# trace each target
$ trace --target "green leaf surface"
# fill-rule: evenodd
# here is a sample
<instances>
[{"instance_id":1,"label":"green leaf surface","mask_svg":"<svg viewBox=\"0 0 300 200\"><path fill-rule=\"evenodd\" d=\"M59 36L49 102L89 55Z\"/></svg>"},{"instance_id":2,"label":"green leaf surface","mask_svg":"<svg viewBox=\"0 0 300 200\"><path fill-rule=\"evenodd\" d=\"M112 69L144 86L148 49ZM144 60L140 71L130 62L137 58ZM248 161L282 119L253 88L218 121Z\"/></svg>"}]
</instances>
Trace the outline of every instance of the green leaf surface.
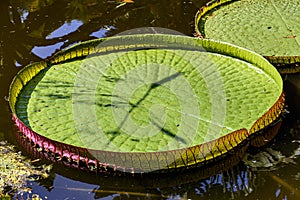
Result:
<instances>
[{"instance_id":1,"label":"green leaf surface","mask_svg":"<svg viewBox=\"0 0 300 200\"><path fill-rule=\"evenodd\" d=\"M299 24L300 20L300 1L296 0L262 0L258 1L252 0L248 0L232 1L225 0L221 1L213 1L199 12L196 21L197 31L205 37L227 42L250 49L268 58L273 63L293 63L300 62L300 28Z\"/></svg>"},{"instance_id":2,"label":"green leaf surface","mask_svg":"<svg viewBox=\"0 0 300 200\"><path fill-rule=\"evenodd\" d=\"M11 98L11 103L15 102L14 95L18 96L16 104L11 106L18 118L27 126L35 132L50 139L66 144L91 149L118 152L154 152L180 149L210 142L227 135L237 130L245 128L249 131L255 122L271 109L282 93L282 81L276 70L265 59L254 53L238 47L222 43L180 36L154 35L139 35L108 39L111 43L102 44L103 40L84 43L83 46L95 46L100 44L99 48L90 50L101 52L97 54L83 53L89 57L77 59L61 59L63 55L69 58L83 51L80 44L59 54L51 60L49 65L33 76L25 68L17 77L10 91L17 91ZM120 40L127 41L126 45L122 44L118 46ZM133 45L140 48L132 49ZM32 71L32 65L27 69ZM112 48L107 48L112 43ZM136 41L142 45L136 45ZM147 41L153 41L147 45Z\"/></svg>"}]
</instances>

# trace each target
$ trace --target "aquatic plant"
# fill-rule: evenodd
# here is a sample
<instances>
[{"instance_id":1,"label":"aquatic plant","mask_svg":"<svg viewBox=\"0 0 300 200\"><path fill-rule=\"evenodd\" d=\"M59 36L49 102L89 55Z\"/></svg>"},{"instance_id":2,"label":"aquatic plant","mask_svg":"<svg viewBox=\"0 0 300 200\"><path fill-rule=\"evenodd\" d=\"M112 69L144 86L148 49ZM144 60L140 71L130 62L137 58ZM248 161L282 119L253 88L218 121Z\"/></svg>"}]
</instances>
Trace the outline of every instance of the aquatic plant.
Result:
<instances>
[{"instance_id":1,"label":"aquatic plant","mask_svg":"<svg viewBox=\"0 0 300 200\"><path fill-rule=\"evenodd\" d=\"M10 88L10 104L15 122L19 128L35 145L60 158L66 158L71 163L83 164L98 169L136 173L182 170L206 165L226 156L230 152L234 153L240 147L249 145L251 139L260 134L263 129L275 123L283 110L284 100L281 77L274 67L258 54L236 46L211 40L172 35L147 34L115 37L84 42L63 51L46 61L30 64L17 74Z\"/></svg>"},{"instance_id":2,"label":"aquatic plant","mask_svg":"<svg viewBox=\"0 0 300 200\"><path fill-rule=\"evenodd\" d=\"M200 37L210 38L226 42L250 49L262 55L270 61L282 73L295 73L300 71L300 53L299 42L300 34L299 21L300 5L298 0L274 0L276 1L261 0L255 3L251 0L242 0L238 1L230 0L212 0L200 9L196 16L195 22L197 35Z\"/></svg>"},{"instance_id":3,"label":"aquatic plant","mask_svg":"<svg viewBox=\"0 0 300 200\"><path fill-rule=\"evenodd\" d=\"M27 186L27 181L32 180L36 180L40 178L47 178L51 166L46 166L46 165L39 167L33 166L31 162L21 155L21 152L16 152L14 146L10 145L5 142L1 142L0 145L0 195L1 199L11 197L12 194L16 193L20 193L24 192L27 193L31 190Z\"/></svg>"}]
</instances>

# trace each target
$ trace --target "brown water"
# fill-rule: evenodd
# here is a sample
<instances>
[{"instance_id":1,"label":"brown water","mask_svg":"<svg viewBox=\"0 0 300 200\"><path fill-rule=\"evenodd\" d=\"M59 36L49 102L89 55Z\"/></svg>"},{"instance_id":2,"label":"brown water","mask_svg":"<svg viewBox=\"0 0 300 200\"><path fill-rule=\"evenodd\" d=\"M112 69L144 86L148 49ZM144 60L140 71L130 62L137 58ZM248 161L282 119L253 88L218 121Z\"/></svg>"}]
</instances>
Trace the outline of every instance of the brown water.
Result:
<instances>
[{"instance_id":1,"label":"brown water","mask_svg":"<svg viewBox=\"0 0 300 200\"><path fill-rule=\"evenodd\" d=\"M94 38L114 35L130 29L142 27L161 27L171 29L192 37L194 30L194 16L197 10L206 0L202 1L148 0L137 0L132 3L122 4L116 0L107 1L87 0L0 0L0 7L0 112L0 140L7 140L11 143L18 145L26 156L33 158L32 153L27 152L16 140L14 124L11 119L11 115L7 100L9 85L12 79L21 68L33 61L38 61L51 55L61 49L78 42ZM197 173L189 174L182 174L171 177L154 178L145 180L132 177L112 176L104 176L83 172L63 166L55 163L50 179L34 182L30 182L28 186L32 188L32 192L37 194L44 199L166 199L263 199L300 199L300 161L299 157L300 125L299 120L300 76L288 76L285 82L290 114L285 117L283 125L277 137L266 147L259 150L261 156L256 158L255 163L261 163L258 159L268 158L260 167L249 167L242 163L228 170L204 180L197 176ZM283 156L277 161L277 155Z\"/></svg>"}]
</instances>

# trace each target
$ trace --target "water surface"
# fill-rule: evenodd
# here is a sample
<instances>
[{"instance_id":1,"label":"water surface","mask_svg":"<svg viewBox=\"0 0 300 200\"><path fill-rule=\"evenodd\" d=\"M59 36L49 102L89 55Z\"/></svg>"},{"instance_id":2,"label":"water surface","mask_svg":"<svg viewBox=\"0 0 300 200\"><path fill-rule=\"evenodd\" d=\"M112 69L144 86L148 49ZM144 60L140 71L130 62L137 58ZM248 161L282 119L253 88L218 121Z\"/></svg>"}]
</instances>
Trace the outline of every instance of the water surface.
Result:
<instances>
[{"instance_id":1,"label":"water surface","mask_svg":"<svg viewBox=\"0 0 300 200\"><path fill-rule=\"evenodd\" d=\"M177 31L189 36L193 36L194 30L193 24L196 10L207 1L159 0L138 0L126 4L116 0L107 1L87 0L78 1L52 0L43 1L39 0L1 0L0 5L0 93L0 140L7 140L11 143L17 145L28 158L35 159L38 155L28 151L17 142L16 130L12 120L7 100L9 84L18 71L31 62L42 60L52 55L56 52L75 43L90 39L111 36L131 29L143 27L162 27ZM266 147L258 150L261 154L252 161L256 163L267 158L266 164L261 167L251 167L241 164L207 179L202 179L198 173L143 180L132 177L126 178L119 176L104 176L83 172L58 164L54 165L50 179L27 183L32 189L32 193L38 194L43 199L168 199L246 199L250 200L259 199L300 199L300 161L299 157L300 151L299 147L300 119L298 102L300 97L299 76L289 76L285 82L290 114L286 115L283 125L277 137Z\"/></svg>"}]
</instances>

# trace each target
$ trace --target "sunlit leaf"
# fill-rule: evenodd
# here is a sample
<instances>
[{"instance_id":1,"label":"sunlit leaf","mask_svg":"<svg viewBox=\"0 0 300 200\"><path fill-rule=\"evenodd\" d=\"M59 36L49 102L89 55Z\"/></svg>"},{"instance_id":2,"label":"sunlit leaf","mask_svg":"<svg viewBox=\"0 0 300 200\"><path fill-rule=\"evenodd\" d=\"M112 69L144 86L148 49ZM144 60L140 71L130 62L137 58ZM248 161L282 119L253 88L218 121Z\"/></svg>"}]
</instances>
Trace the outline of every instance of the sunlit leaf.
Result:
<instances>
[{"instance_id":1,"label":"sunlit leaf","mask_svg":"<svg viewBox=\"0 0 300 200\"><path fill-rule=\"evenodd\" d=\"M227 0L213 0L205 6L201 8L196 17L196 30L199 35L218 40L224 41L250 49L264 56L272 63L283 73L299 72L300 68L300 28L299 24L300 14L300 4L298 0L263 0L255 2L252 0L243 0L239 1Z\"/></svg>"},{"instance_id":2,"label":"sunlit leaf","mask_svg":"<svg viewBox=\"0 0 300 200\"><path fill-rule=\"evenodd\" d=\"M137 170L145 171L188 167L211 161L244 143L248 138L272 123L278 118L283 108L284 97L282 91L282 80L275 68L259 55L241 48L224 43L181 36L145 34L94 40L82 43L59 53L46 62L35 63L28 66L15 77L10 94L10 102L17 125L35 143L49 150L71 158L75 152L63 151L70 145L80 155L86 155L89 149L98 161L110 167L116 166L133 172ZM77 161L84 158L77 157ZM49 139L49 142L41 142Z\"/></svg>"}]
</instances>

